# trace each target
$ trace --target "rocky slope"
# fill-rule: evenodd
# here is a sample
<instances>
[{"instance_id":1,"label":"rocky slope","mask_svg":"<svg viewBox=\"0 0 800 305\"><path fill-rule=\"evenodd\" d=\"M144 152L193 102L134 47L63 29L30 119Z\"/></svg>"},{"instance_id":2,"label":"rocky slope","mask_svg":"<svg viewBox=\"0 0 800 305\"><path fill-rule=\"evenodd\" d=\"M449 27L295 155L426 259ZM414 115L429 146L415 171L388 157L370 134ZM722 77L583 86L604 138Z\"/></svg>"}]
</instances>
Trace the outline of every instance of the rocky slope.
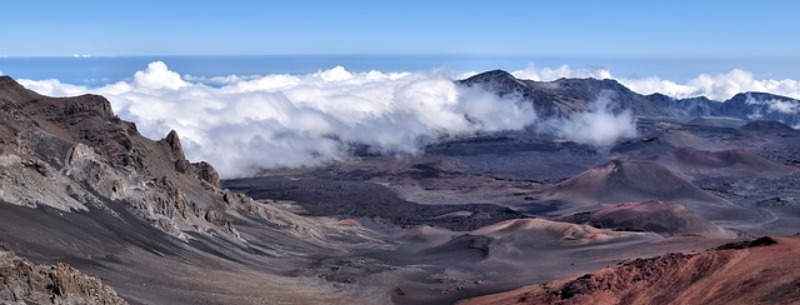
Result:
<instances>
[{"instance_id":1,"label":"rocky slope","mask_svg":"<svg viewBox=\"0 0 800 305\"><path fill-rule=\"evenodd\" d=\"M282 208L274 201L258 201L220 187L219 177L212 166L204 162L193 163L186 160L178 135L173 131L157 142L143 137L132 122L123 121L112 113L109 101L100 96L90 95L62 98L47 97L26 89L9 77L0 76L0 242L6 243L19 254L37 263L56 264L65 262L89 274L101 277L116 289L124 299L134 304L196 304L211 300L216 303L259 304L264 299L293 299L302 295L308 299L345 299L342 295L318 297L314 289L329 289L328 284L280 276L301 267L311 255L339 255L356 246L380 247L385 243L375 239L370 231L358 226L342 226L334 219L301 217ZM254 290L245 298L241 298L242 285L260 286L281 285L291 281L291 287L280 290ZM196 275L209 273L234 274L236 279L221 283ZM243 269L252 274L247 280L241 277ZM25 274L20 278L26 282L35 275Z\"/></svg>"},{"instance_id":2,"label":"rocky slope","mask_svg":"<svg viewBox=\"0 0 800 305\"><path fill-rule=\"evenodd\" d=\"M61 264L50 266L32 264L27 260L16 256L13 252L0 248L0 304L42 304L75 305L122 305L128 303L119 297L113 289L105 285L99 280L93 277L85 275L66 264Z\"/></svg>"},{"instance_id":3,"label":"rocky slope","mask_svg":"<svg viewBox=\"0 0 800 305\"><path fill-rule=\"evenodd\" d=\"M220 189L219 177L212 166L204 162L192 163L186 160L178 135L171 131L163 140L153 141L140 135L134 123L121 120L113 114L109 101L100 96L92 95L64 98L53 98L40 95L24 88L9 77L1 76L0 81L0 150L0 200L15 204L33 207L46 206L65 211L85 211L91 208L103 208L101 201L108 200L123 202L136 214L168 233L185 238L184 231L209 232L237 238L237 233L225 215L226 211L256 208L252 201L242 196Z\"/></svg>"},{"instance_id":4,"label":"rocky slope","mask_svg":"<svg viewBox=\"0 0 800 305\"><path fill-rule=\"evenodd\" d=\"M623 304L667 304L671 305L686 304L800 304L800 281L796 278L800 267L800 237L778 238L775 245L773 239L763 238L750 242L732 244L713 250L690 254L673 253L652 258L630 260L602 270L577 277L545 284L525 287L514 291L472 299L457 304L462 305L543 304L598 304L602 305Z\"/></svg>"}]
</instances>

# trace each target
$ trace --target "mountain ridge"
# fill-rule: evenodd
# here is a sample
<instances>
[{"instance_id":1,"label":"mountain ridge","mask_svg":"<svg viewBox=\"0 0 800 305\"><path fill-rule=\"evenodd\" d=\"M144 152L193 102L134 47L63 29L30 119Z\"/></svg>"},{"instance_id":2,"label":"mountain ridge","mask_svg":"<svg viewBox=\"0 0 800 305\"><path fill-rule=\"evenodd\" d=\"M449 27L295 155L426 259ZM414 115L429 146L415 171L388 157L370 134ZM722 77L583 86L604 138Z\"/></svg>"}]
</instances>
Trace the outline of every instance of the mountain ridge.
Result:
<instances>
[{"instance_id":1,"label":"mountain ridge","mask_svg":"<svg viewBox=\"0 0 800 305\"><path fill-rule=\"evenodd\" d=\"M741 92L724 101L715 101L703 96L684 98L675 98L659 93L645 95L634 92L614 79L576 78L562 78L551 81L538 81L518 79L508 72L501 70L490 70L456 82L468 86L481 86L502 96L517 95L523 100L533 104L539 115L546 118L556 116L568 116L575 112L588 110L591 103L600 96L602 91L609 91L613 93L611 97L611 110L616 113L628 109L638 116L649 117L669 117L684 120L706 116L722 116L750 120L761 119L778 121L791 126L800 126L800 101L789 97L763 92Z\"/></svg>"}]
</instances>

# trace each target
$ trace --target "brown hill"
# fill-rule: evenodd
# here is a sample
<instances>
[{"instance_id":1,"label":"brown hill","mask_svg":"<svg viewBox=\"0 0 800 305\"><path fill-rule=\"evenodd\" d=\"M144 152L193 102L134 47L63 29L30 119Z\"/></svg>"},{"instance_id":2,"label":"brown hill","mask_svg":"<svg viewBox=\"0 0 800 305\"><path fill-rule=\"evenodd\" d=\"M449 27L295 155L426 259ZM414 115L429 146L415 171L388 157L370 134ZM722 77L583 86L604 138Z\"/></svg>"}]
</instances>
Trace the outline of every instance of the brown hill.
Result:
<instances>
[{"instance_id":1,"label":"brown hill","mask_svg":"<svg viewBox=\"0 0 800 305\"><path fill-rule=\"evenodd\" d=\"M658 304L670 305L691 304L724 305L737 304L800 304L800 281L797 276L800 272L800 237L777 238L777 245L724 250L713 250L692 254L669 254L653 258L632 260L582 276L540 285L527 286L516 290L462 301L458 305L545 304L639 305ZM748 243L749 246L768 245L769 242ZM766 238L760 240L770 241Z\"/></svg>"},{"instance_id":2,"label":"brown hill","mask_svg":"<svg viewBox=\"0 0 800 305\"><path fill-rule=\"evenodd\" d=\"M464 255L470 252L476 257L481 259L519 256L527 256L538 250L549 250L573 246L592 244L599 244L625 240L643 239L648 238L645 234L630 232L621 232L596 228L592 226L539 219L526 218L507 220L480 228L463 235L458 236L446 242L426 250L426 254L447 253L451 255Z\"/></svg>"},{"instance_id":3,"label":"brown hill","mask_svg":"<svg viewBox=\"0 0 800 305\"><path fill-rule=\"evenodd\" d=\"M645 201L622 204L605 208L591 214L587 224L600 228L609 228L617 230L636 231L647 231L669 236L676 235L696 235L730 237L736 236L713 224L707 220L689 211L683 205L661 201Z\"/></svg>"},{"instance_id":4,"label":"brown hill","mask_svg":"<svg viewBox=\"0 0 800 305\"><path fill-rule=\"evenodd\" d=\"M712 203L713 204L723 203L723 200L710 195L674 174L666 168L655 163L639 161L613 161L589 170L558 184L544 192L544 199L557 200L574 206L603 204L652 200L679 201L689 200Z\"/></svg>"},{"instance_id":5,"label":"brown hill","mask_svg":"<svg viewBox=\"0 0 800 305\"><path fill-rule=\"evenodd\" d=\"M512 240L514 244L552 244L585 243L603 241L623 236L626 234L621 234L606 230L602 230L588 225L578 225L569 223L553 221L541 219L514 219L504 221L472 231L469 235L485 236L495 240L507 241Z\"/></svg>"},{"instance_id":6,"label":"brown hill","mask_svg":"<svg viewBox=\"0 0 800 305\"><path fill-rule=\"evenodd\" d=\"M716 151L699 150L691 147L680 147L672 151L672 155L684 172L708 175L725 176L736 176L743 175L747 176L758 175L785 175L795 171L793 168L776 163L747 150L743 149L735 149Z\"/></svg>"},{"instance_id":7,"label":"brown hill","mask_svg":"<svg viewBox=\"0 0 800 305\"><path fill-rule=\"evenodd\" d=\"M795 137L800 136L800 131L797 130L781 122L768 120L757 120L748 123L741 127L740 130L755 132L772 134L787 137Z\"/></svg>"},{"instance_id":8,"label":"brown hill","mask_svg":"<svg viewBox=\"0 0 800 305\"><path fill-rule=\"evenodd\" d=\"M685 146L706 149L716 149L720 144L706 139L705 139L690 131L685 129L681 129L677 126L669 124L657 124L658 128L662 128L644 135L638 138L621 141L611 148L610 152L614 154L620 154L622 159L647 160L653 160L661 156L670 154L670 152L676 148Z\"/></svg>"}]
</instances>

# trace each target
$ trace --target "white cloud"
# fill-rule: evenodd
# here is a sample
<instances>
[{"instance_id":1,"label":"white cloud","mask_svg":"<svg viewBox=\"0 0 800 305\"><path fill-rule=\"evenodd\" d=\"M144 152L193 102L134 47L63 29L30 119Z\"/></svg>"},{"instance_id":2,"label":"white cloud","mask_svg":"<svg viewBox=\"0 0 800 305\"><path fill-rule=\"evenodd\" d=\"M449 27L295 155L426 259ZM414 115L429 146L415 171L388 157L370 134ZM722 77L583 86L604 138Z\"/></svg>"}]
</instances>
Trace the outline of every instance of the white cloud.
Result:
<instances>
[{"instance_id":1,"label":"white cloud","mask_svg":"<svg viewBox=\"0 0 800 305\"><path fill-rule=\"evenodd\" d=\"M639 80L620 79L620 82L637 92L648 94L657 92L679 98L699 96L705 96L718 101L724 101L739 93L751 91L766 92L800 99L800 82L791 79L775 80L768 79L764 80L755 79L751 72L735 69L727 73L714 75L702 74L682 85L655 77L650 78L646 83Z\"/></svg>"},{"instance_id":2,"label":"white cloud","mask_svg":"<svg viewBox=\"0 0 800 305\"><path fill-rule=\"evenodd\" d=\"M644 94L649 94L657 92L679 98L699 96L705 96L713 100L724 101L739 93L750 91L767 92L796 98L800 98L800 83L792 79L776 80L759 80L754 78L752 73L738 69L734 69L727 73L712 75L703 73L681 85L655 77L648 78L647 81L626 79L620 79L619 82L635 91Z\"/></svg>"},{"instance_id":3,"label":"white cloud","mask_svg":"<svg viewBox=\"0 0 800 305\"><path fill-rule=\"evenodd\" d=\"M647 95L655 93L659 93L673 97L680 98L704 95L694 86L686 84L678 84L672 81L667 80L663 80L657 77L646 77L648 78L636 79L618 79L619 82L635 92Z\"/></svg>"},{"instance_id":4,"label":"white cloud","mask_svg":"<svg viewBox=\"0 0 800 305\"><path fill-rule=\"evenodd\" d=\"M790 114L798 113L798 105L799 104L788 101L776 100L772 100L770 106L771 110L783 113Z\"/></svg>"},{"instance_id":5,"label":"white cloud","mask_svg":"<svg viewBox=\"0 0 800 305\"><path fill-rule=\"evenodd\" d=\"M633 114L629 110L625 110L617 114L613 113L610 108L613 97L613 92L603 92L591 105L589 111L574 114L568 119L555 119L544 122L544 126L557 135L573 142L590 144L600 146L606 146L612 144L619 139L635 137L637 134L636 126Z\"/></svg>"},{"instance_id":6,"label":"white cloud","mask_svg":"<svg viewBox=\"0 0 800 305\"><path fill-rule=\"evenodd\" d=\"M144 70L135 73L133 79L97 88L68 85L54 80L39 81L21 80L22 85L45 94L58 96L94 93L108 97L118 115L125 119L134 121L144 135L158 140L172 129L178 130L190 160L208 160L226 177L246 175L259 168L286 166L292 167L313 165L330 160L348 158L348 144L363 143L387 153L419 153L423 144L442 137L470 135L477 131L493 131L522 128L533 123L536 117L531 105L511 99L502 99L491 93L458 85L445 76L432 73L384 73L376 71L356 74L340 67L305 75L269 75L258 77L229 76L216 81L221 87L188 81L161 62L153 62Z\"/></svg>"},{"instance_id":7,"label":"white cloud","mask_svg":"<svg viewBox=\"0 0 800 305\"><path fill-rule=\"evenodd\" d=\"M86 93L89 89L86 87L73 85L61 83L59 80L54 79L33 81L33 80L21 79L17 81L22 85L29 89L44 95L55 96L72 96Z\"/></svg>"},{"instance_id":8,"label":"white cloud","mask_svg":"<svg viewBox=\"0 0 800 305\"><path fill-rule=\"evenodd\" d=\"M510 73L518 78L524 79L528 79L536 81L551 81L563 78L584 78L607 79L613 78L609 70L604 68L571 69L568 65L563 65L558 68L551 68L547 67L543 68L536 68L535 66L531 66L525 69L512 72Z\"/></svg>"},{"instance_id":9,"label":"white cloud","mask_svg":"<svg viewBox=\"0 0 800 305\"><path fill-rule=\"evenodd\" d=\"M771 100L758 100L749 95L748 94L745 103L753 105L763 105L767 106L767 110L771 112L778 112L786 114L795 114L800 113L800 102L793 100L769 99ZM759 118L762 114L757 114Z\"/></svg>"},{"instance_id":10,"label":"white cloud","mask_svg":"<svg viewBox=\"0 0 800 305\"><path fill-rule=\"evenodd\" d=\"M133 81L135 85L141 88L158 90L159 89L170 89L175 90L188 85L181 77L178 73L169 70L166 64L161 61L149 63L146 70L142 71L137 71L134 75L134 79Z\"/></svg>"}]
</instances>

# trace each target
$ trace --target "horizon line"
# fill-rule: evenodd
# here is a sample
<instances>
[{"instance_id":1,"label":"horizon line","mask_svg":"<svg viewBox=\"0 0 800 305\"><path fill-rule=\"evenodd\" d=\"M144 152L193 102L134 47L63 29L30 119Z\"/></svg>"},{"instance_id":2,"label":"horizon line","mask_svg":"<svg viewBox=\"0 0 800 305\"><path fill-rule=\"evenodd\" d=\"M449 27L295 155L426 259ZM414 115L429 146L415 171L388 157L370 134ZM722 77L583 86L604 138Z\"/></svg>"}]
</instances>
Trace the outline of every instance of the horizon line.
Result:
<instances>
[{"instance_id":1,"label":"horizon line","mask_svg":"<svg viewBox=\"0 0 800 305\"><path fill-rule=\"evenodd\" d=\"M180 57L184 58L199 57L294 57L397 57L444 56L515 58L521 58L525 57L547 59L613 59L618 60L622 59L633 60L707 60L711 61L734 60L765 60L769 61L800 60L800 56L761 57L753 56L749 57L741 56L714 56L710 55L690 56L627 56L621 55L617 56L601 55L596 56L584 55L569 55L510 53L284 53L262 54L159 54L137 55L99 55L74 53L66 55L10 55L4 54L0 55L0 60L7 59L69 58L78 59L107 58L146 58L169 57Z\"/></svg>"}]
</instances>

